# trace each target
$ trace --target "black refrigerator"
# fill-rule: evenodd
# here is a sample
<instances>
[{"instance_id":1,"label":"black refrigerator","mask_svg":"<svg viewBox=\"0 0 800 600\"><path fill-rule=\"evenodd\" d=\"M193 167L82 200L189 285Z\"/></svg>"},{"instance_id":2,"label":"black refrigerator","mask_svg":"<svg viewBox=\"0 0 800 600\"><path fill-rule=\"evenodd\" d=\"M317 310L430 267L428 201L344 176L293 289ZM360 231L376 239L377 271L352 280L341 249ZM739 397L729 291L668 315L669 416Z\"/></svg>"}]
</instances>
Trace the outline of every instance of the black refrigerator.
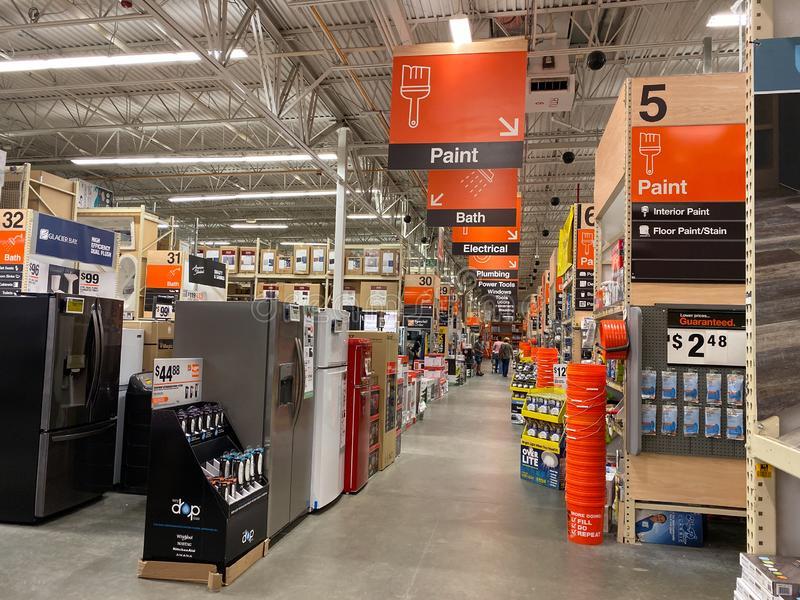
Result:
<instances>
[{"instance_id":1,"label":"black refrigerator","mask_svg":"<svg viewBox=\"0 0 800 600\"><path fill-rule=\"evenodd\" d=\"M96 498L113 485L117 399L122 328L122 301L60 294L0 297L0 329L3 333L3 342L0 346L0 411L5 429L0 438L0 521L30 523Z\"/></svg>"}]
</instances>

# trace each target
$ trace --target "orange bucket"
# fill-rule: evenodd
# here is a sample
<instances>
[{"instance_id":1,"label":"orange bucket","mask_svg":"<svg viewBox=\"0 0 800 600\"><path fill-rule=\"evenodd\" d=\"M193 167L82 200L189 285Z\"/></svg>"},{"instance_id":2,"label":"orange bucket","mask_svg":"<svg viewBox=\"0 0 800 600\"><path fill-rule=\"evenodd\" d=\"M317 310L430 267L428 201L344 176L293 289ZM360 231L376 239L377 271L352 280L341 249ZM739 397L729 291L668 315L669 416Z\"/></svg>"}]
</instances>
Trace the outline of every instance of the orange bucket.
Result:
<instances>
[{"instance_id":1,"label":"orange bucket","mask_svg":"<svg viewBox=\"0 0 800 600\"><path fill-rule=\"evenodd\" d=\"M600 545L603 541L604 503L599 504L567 501L567 526L568 540L573 543L585 545Z\"/></svg>"}]
</instances>

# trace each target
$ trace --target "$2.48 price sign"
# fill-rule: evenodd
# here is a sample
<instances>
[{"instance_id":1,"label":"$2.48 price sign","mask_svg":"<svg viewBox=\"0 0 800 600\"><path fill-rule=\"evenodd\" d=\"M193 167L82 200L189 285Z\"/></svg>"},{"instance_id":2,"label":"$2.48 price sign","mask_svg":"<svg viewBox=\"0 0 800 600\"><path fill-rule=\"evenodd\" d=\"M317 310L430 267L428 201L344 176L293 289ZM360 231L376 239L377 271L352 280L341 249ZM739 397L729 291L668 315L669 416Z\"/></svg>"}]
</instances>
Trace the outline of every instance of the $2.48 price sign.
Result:
<instances>
[{"instance_id":1,"label":"$2.48 price sign","mask_svg":"<svg viewBox=\"0 0 800 600\"><path fill-rule=\"evenodd\" d=\"M701 312L674 310L668 310L667 346L667 364L674 364L737 367L744 367L746 356L746 340L744 311L709 311Z\"/></svg>"},{"instance_id":2,"label":"$2.48 price sign","mask_svg":"<svg viewBox=\"0 0 800 600\"><path fill-rule=\"evenodd\" d=\"M172 358L168 359L156 359L154 363L152 401L152 409L159 409L197 402L202 399L202 366L203 362L201 358Z\"/></svg>"}]
</instances>

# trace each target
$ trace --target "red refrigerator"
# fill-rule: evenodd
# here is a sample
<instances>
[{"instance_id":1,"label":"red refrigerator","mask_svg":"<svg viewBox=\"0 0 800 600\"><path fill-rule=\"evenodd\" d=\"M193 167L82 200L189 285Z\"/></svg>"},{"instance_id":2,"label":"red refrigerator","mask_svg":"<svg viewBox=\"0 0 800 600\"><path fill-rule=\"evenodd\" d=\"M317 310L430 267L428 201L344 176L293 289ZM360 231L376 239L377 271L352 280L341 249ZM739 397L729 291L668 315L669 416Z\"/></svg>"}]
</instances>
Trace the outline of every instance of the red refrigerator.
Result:
<instances>
[{"instance_id":1,"label":"red refrigerator","mask_svg":"<svg viewBox=\"0 0 800 600\"><path fill-rule=\"evenodd\" d=\"M350 338L348 346L347 390L345 464L345 477L344 492L349 493L357 492L366 484L368 477L369 440L370 426L370 401L371 389L375 383L372 368L372 344L370 340L362 338Z\"/></svg>"}]
</instances>

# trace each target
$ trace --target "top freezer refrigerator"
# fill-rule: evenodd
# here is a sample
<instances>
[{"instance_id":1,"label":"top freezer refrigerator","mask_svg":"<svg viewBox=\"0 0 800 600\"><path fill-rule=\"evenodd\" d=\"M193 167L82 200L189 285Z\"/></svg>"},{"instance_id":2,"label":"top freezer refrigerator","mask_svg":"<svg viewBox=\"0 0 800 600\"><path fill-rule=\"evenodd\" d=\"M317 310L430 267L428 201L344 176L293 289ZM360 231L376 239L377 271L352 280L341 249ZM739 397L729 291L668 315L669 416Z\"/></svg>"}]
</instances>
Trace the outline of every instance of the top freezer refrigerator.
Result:
<instances>
[{"instance_id":1,"label":"top freezer refrigerator","mask_svg":"<svg viewBox=\"0 0 800 600\"><path fill-rule=\"evenodd\" d=\"M30 522L76 506L97 497L112 487L113 481L122 320L122 302L117 300L56 294L0 297L0 329L5 337L0 349L0 405L5 431L0 440L0 521Z\"/></svg>"},{"instance_id":2,"label":"top freezer refrigerator","mask_svg":"<svg viewBox=\"0 0 800 600\"><path fill-rule=\"evenodd\" d=\"M332 502L342 493L344 486L346 381L347 371L348 329L349 314L344 310L322 309L316 314L315 335L314 428L310 509L317 510Z\"/></svg>"},{"instance_id":3,"label":"top freezer refrigerator","mask_svg":"<svg viewBox=\"0 0 800 600\"><path fill-rule=\"evenodd\" d=\"M174 356L203 359L203 394L205 400L221 403L243 446L262 446L267 449L266 461L269 490L267 536L271 537L309 509L314 396L305 392L310 359L313 355L313 311L309 308L268 299L252 302L177 302L176 309Z\"/></svg>"}]
</instances>

